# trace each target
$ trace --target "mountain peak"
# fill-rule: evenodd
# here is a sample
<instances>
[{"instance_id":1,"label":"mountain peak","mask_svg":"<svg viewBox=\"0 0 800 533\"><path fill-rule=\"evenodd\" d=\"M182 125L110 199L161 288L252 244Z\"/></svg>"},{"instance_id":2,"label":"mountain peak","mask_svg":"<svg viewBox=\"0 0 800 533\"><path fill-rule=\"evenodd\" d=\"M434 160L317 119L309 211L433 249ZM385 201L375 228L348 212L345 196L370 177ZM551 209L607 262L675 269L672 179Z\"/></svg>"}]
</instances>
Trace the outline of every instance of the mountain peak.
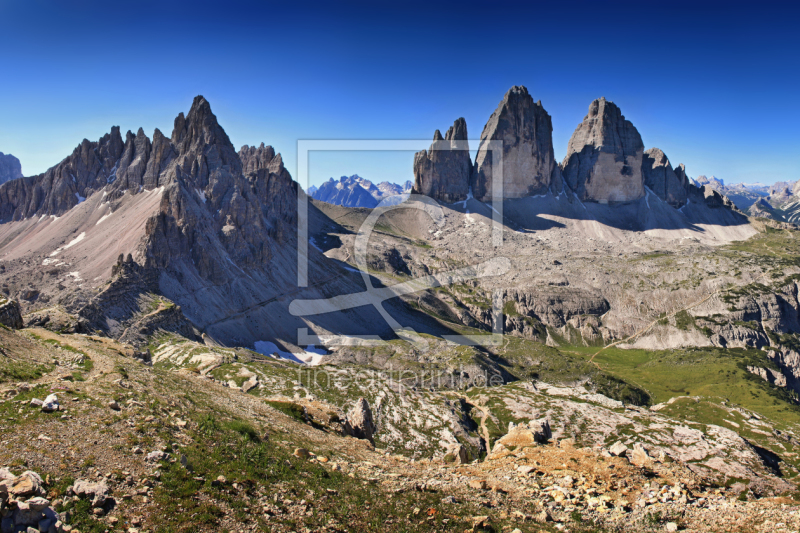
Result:
<instances>
[{"instance_id":1,"label":"mountain peak","mask_svg":"<svg viewBox=\"0 0 800 533\"><path fill-rule=\"evenodd\" d=\"M0 151L0 184L13 179L22 178L22 174L20 161L17 158L10 154L4 154Z\"/></svg>"},{"instance_id":2,"label":"mountain peak","mask_svg":"<svg viewBox=\"0 0 800 533\"><path fill-rule=\"evenodd\" d=\"M629 202L643 197L645 193L642 172L644 145L639 133L632 123L626 119L617 105L603 97L591 102L587 115L574 132L569 142L567 154L562 164L563 175L568 185L583 200L596 201L601 203L614 202Z\"/></svg>"}]
</instances>

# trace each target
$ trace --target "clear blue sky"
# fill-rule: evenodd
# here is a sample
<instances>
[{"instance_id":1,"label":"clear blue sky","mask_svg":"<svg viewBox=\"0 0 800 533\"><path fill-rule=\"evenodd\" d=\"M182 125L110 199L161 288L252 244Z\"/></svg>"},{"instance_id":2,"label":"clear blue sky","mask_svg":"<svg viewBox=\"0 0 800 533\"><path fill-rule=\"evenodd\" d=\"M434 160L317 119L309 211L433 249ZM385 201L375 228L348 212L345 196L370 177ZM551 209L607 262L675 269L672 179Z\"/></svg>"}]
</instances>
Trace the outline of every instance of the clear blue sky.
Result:
<instances>
[{"instance_id":1,"label":"clear blue sky","mask_svg":"<svg viewBox=\"0 0 800 533\"><path fill-rule=\"evenodd\" d=\"M647 147L660 146L674 163L684 162L690 175L712 174L733 183L800 179L800 9L762 1L739 7L735 3L673 2L596 2L500 3L358 2L340 1L298 5L238 1L174 3L144 0L132 4L88 1L0 0L0 150L20 157L25 175L40 173L69 154L84 137L96 140L114 124L134 131L141 125L150 136L156 126L169 135L176 113L187 110L195 94L205 95L236 147L263 142L274 145L295 175L297 139L430 139L435 129L445 130L458 116L466 117L471 138L477 136L509 86L524 84L553 117L556 158L562 160L571 133L583 118L592 99L603 96L616 102L639 130ZM411 179L411 153L382 157L311 157L312 181L356 172L374 181Z\"/></svg>"}]
</instances>

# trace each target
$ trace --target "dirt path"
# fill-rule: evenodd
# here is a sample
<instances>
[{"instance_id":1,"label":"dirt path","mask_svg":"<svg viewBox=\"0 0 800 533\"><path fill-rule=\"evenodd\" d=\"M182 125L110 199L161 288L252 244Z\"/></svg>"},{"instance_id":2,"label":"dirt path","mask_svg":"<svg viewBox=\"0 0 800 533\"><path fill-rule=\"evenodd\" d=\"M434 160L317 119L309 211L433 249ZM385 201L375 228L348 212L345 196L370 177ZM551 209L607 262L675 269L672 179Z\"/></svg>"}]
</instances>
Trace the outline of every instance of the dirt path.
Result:
<instances>
[{"instance_id":1,"label":"dirt path","mask_svg":"<svg viewBox=\"0 0 800 533\"><path fill-rule=\"evenodd\" d=\"M480 410L482 414L480 424L479 432L483 438L486 444L487 456L491 449L490 434L486 425L486 421L490 415L489 410L483 405L476 400L474 403L470 402L470 399L466 397L462 397L465 401L472 404L476 408Z\"/></svg>"}]
</instances>

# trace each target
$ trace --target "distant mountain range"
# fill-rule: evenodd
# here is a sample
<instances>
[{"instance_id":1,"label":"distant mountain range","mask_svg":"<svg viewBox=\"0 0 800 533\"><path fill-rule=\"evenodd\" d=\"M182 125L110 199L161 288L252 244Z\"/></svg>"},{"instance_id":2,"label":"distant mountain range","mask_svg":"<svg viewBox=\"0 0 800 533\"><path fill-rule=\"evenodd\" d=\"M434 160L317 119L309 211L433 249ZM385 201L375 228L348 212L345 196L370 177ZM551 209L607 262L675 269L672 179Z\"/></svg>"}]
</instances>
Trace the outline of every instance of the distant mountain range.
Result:
<instances>
[{"instance_id":1,"label":"distant mountain range","mask_svg":"<svg viewBox=\"0 0 800 533\"><path fill-rule=\"evenodd\" d=\"M401 195L410 193L413 185L410 180L401 185L385 181L376 185L372 182L357 175L351 176L342 176L338 181L331 178L319 187L313 186L309 187L307 193L313 198L327 203L349 207L357 207L374 208L382 201L388 197L397 196L397 201L402 201L403 197Z\"/></svg>"},{"instance_id":2,"label":"distant mountain range","mask_svg":"<svg viewBox=\"0 0 800 533\"><path fill-rule=\"evenodd\" d=\"M785 182L778 182L772 185L767 185L759 183L725 185L724 180L714 177L698 176L694 181L699 186L708 186L726 196L741 210L756 218L767 218L785 222L800 223L800 182L795 181Z\"/></svg>"}]
</instances>

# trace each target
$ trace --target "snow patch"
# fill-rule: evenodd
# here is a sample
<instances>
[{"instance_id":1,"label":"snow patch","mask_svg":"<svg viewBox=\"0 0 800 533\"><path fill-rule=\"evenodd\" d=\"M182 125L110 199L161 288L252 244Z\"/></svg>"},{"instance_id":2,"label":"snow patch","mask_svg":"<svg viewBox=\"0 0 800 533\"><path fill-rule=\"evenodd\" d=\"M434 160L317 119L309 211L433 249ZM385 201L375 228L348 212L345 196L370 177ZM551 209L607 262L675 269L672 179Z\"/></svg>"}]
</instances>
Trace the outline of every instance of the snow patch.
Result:
<instances>
[{"instance_id":1,"label":"snow patch","mask_svg":"<svg viewBox=\"0 0 800 533\"><path fill-rule=\"evenodd\" d=\"M78 205L79 204L86 200L86 198L81 196L77 191L75 194L75 195L78 201Z\"/></svg>"},{"instance_id":2,"label":"snow patch","mask_svg":"<svg viewBox=\"0 0 800 533\"><path fill-rule=\"evenodd\" d=\"M316 243L313 237L310 237L309 240L309 244L320 252L324 252L323 251Z\"/></svg>"},{"instance_id":3,"label":"snow patch","mask_svg":"<svg viewBox=\"0 0 800 533\"><path fill-rule=\"evenodd\" d=\"M116 178L116 173L118 168L119 160L115 163L115 164L110 173L108 178L107 179L107 183L109 184L114 182Z\"/></svg>"},{"instance_id":4,"label":"snow patch","mask_svg":"<svg viewBox=\"0 0 800 533\"><path fill-rule=\"evenodd\" d=\"M108 213L100 218L96 223L96 225L98 225L113 214L114 213Z\"/></svg>"},{"instance_id":5,"label":"snow patch","mask_svg":"<svg viewBox=\"0 0 800 533\"><path fill-rule=\"evenodd\" d=\"M68 249L73 246L82 241L85 237L86 234L84 231L69 243L62 248L64 249Z\"/></svg>"},{"instance_id":6,"label":"snow patch","mask_svg":"<svg viewBox=\"0 0 800 533\"><path fill-rule=\"evenodd\" d=\"M256 341L254 344L254 350L259 353L266 356L274 357L295 362L295 363L313 366L320 364L327 353L322 349L316 348L312 345L308 346L305 351L298 353L294 353L282 351L273 342L265 341Z\"/></svg>"},{"instance_id":7,"label":"snow patch","mask_svg":"<svg viewBox=\"0 0 800 533\"><path fill-rule=\"evenodd\" d=\"M205 195L200 189L196 188L194 190L198 196L204 204L206 203L207 199ZM162 190L163 192L163 188L162 186Z\"/></svg>"}]
</instances>

